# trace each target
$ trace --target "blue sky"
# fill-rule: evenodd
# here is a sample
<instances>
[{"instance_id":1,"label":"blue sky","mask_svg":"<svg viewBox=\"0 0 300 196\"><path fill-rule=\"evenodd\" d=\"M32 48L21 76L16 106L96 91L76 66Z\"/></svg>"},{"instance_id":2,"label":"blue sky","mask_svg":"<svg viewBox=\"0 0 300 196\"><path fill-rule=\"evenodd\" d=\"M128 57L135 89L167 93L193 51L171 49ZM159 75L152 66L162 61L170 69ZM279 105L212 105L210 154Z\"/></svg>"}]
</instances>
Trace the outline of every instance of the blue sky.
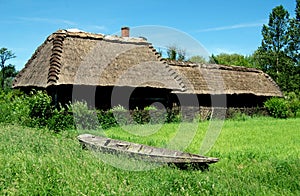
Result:
<instances>
[{"instance_id":1,"label":"blue sky","mask_svg":"<svg viewBox=\"0 0 300 196\"><path fill-rule=\"evenodd\" d=\"M185 41L189 39L196 41L201 44L209 54L230 53L237 53L245 55L252 54L261 43L261 29L263 24L267 24L268 20L269 14L274 7L278 5L283 5L294 17L295 0L193 0L187 1L139 0L103 1L97 0L93 1L87 0L83 1L71 0L53 0L49 1L43 0L0 0L1 13L0 22L0 48L5 47L14 52L17 57L7 63L14 64L19 71L25 64L39 45L43 43L47 36L59 29L65 29L76 28L89 32L107 34L118 34L122 26L128 26L132 28L132 35L147 37L149 41L162 47L173 45L176 39L153 40L150 34L158 33L164 30L173 30L179 33L176 38L178 40L181 35L189 37ZM184 49L193 48L192 44L180 45L183 43L179 42L174 44ZM155 28L155 32L149 31Z\"/></svg>"}]
</instances>

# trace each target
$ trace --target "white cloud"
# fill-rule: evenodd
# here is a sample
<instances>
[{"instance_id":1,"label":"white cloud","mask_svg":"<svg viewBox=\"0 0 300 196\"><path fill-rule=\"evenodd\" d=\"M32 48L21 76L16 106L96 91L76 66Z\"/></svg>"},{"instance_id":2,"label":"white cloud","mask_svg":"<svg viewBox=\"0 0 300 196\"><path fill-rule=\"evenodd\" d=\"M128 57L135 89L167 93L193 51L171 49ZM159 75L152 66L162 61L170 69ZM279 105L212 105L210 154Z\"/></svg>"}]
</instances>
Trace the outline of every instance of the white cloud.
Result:
<instances>
[{"instance_id":1,"label":"white cloud","mask_svg":"<svg viewBox=\"0 0 300 196\"><path fill-rule=\"evenodd\" d=\"M235 29L247 28L256 27L260 27L264 25L262 24L266 24L266 20L262 20L257 22L251 23L244 23L238 24L227 26L223 26L210 28L198 30L197 32L204 32L219 31Z\"/></svg>"},{"instance_id":2,"label":"white cloud","mask_svg":"<svg viewBox=\"0 0 300 196\"><path fill-rule=\"evenodd\" d=\"M78 24L72 21L61 19L44 18L38 17L18 17L19 20L30 22L40 22L54 24L61 24L72 25L76 25Z\"/></svg>"}]
</instances>

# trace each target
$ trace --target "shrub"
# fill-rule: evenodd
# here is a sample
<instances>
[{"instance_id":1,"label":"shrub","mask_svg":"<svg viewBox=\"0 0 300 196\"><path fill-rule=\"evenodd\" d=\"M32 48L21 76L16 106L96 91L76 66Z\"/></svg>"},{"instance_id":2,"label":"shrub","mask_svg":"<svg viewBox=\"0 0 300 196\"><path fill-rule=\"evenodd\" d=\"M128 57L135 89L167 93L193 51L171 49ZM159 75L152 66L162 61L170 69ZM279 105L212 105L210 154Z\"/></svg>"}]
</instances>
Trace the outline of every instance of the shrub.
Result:
<instances>
[{"instance_id":1,"label":"shrub","mask_svg":"<svg viewBox=\"0 0 300 196\"><path fill-rule=\"evenodd\" d=\"M137 108L133 110L131 114L134 121L135 122L139 124L145 124L150 122L150 117L149 112L145 110L141 110Z\"/></svg>"},{"instance_id":2,"label":"shrub","mask_svg":"<svg viewBox=\"0 0 300 196\"><path fill-rule=\"evenodd\" d=\"M107 119L106 120L104 119L102 120L105 125L103 125L104 127L109 126L109 127L119 125L125 125L130 124L132 123L132 119L129 111L124 108L123 106L119 105L114 107L108 111L107 111L105 115ZM102 119L104 117L103 115Z\"/></svg>"},{"instance_id":3,"label":"shrub","mask_svg":"<svg viewBox=\"0 0 300 196\"><path fill-rule=\"evenodd\" d=\"M11 101L7 95L4 91L0 91L0 122L9 122L12 116L12 112L11 109L12 111L11 105Z\"/></svg>"},{"instance_id":4,"label":"shrub","mask_svg":"<svg viewBox=\"0 0 300 196\"><path fill-rule=\"evenodd\" d=\"M11 103L11 111L10 116L11 114L10 122L15 123L16 123L27 126L30 125L31 121L30 112L30 108L28 102L28 98L26 95L22 95L18 97L16 97L14 98Z\"/></svg>"},{"instance_id":5,"label":"shrub","mask_svg":"<svg viewBox=\"0 0 300 196\"><path fill-rule=\"evenodd\" d=\"M288 106L293 116L295 117L298 115L296 114L300 112L300 102L299 95L295 94L297 93L291 92L287 94L286 97L285 97L288 102Z\"/></svg>"},{"instance_id":6,"label":"shrub","mask_svg":"<svg viewBox=\"0 0 300 196\"><path fill-rule=\"evenodd\" d=\"M153 124L162 124L166 122L167 120L167 115L168 115L166 110L162 109L158 109L160 110L150 110L149 109L148 114L150 117L150 123Z\"/></svg>"},{"instance_id":7,"label":"shrub","mask_svg":"<svg viewBox=\"0 0 300 196\"><path fill-rule=\"evenodd\" d=\"M24 125L25 125L30 121L29 112L29 108L27 96L18 90L13 90L8 92L4 92L4 91L0 92L0 122L11 123L18 123Z\"/></svg>"},{"instance_id":8,"label":"shrub","mask_svg":"<svg viewBox=\"0 0 300 196\"><path fill-rule=\"evenodd\" d=\"M290 116L291 115L290 113L288 101L283 98L274 97L272 98L271 98L264 103L264 105L267 109L270 115L276 118L286 118Z\"/></svg>"},{"instance_id":9,"label":"shrub","mask_svg":"<svg viewBox=\"0 0 300 196\"><path fill-rule=\"evenodd\" d=\"M178 108L174 109L168 109L167 112L166 122L169 123L178 123L182 121L182 116Z\"/></svg>"},{"instance_id":10,"label":"shrub","mask_svg":"<svg viewBox=\"0 0 300 196\"><path fill-rule=\"evenodd\" d=\"M87 130L97 129L99 126L100 125L97 117L97 113L96 110L89 109L87 103L85 102L77 102L79 101L72 103L70 109L73 114L76 127L79 129L89 129Z\"/></svg>"},{"instance_id":11,"label":"shrub","mask_svg":"<svg viewBox=\"0 0 300 196\"><path fill-rule=\"evenodd\" d=\"M48 121L47 125L49 129L55 131L55 132L59 132L67 130L74 129L75 127L74 123L74 119L73 115L68 112L69 108L68 106L67 109L61 106L59 108L55 108L52 112L52 116L51 117Z\"/></svg>"},{"instance_id":12,"label":"shrub","mask_svg":"<svg viewBox=\"0 0 300 196\"><path fill-rule=\"evenodd\" d=\"M86 103L74 103L72 108L69 104L65 107L60 106L56 108L52 106L52 100L50 96L46 93L42 91L33 91L28 95L24 94L16 89L11 91L7 92L0 91L0 122L9 123L15 123L31 127L46 127L57 132L60 131L74 128L74 119L72 113L73 110L76 120L78 126L82 129L93 129L97 128L99 123L97 119L96 112L92 110L89 110Z\"/></svg>"},{"instance_id":13,"label":"shrub","mask_svg":"<svg viewBox=\"0 0 300 196\"><path fill-rule=\"evenodd\" d=\"M31 119L31 124L30 122L29 126L33 126L44 127L47 125L48 119L50 119L52 115L52 111L53 109L52 104L51 106L52 101L51 97L46 93L42 91L33 91L29 94L32 96L28 97L29 115Z\"/></svg>"},{"instance_id":14,"label":"shrub","mask_svg":"<svg viewBox=\"0 0 300 196\"><path fill-rule=\"evenodd\" d=\"M100 124L103 129L106 129L117 126L118 124L114 116L114 113L110 110L106 111L100 110L97 112L97 116Z\"/></svg>"}]
</instances>

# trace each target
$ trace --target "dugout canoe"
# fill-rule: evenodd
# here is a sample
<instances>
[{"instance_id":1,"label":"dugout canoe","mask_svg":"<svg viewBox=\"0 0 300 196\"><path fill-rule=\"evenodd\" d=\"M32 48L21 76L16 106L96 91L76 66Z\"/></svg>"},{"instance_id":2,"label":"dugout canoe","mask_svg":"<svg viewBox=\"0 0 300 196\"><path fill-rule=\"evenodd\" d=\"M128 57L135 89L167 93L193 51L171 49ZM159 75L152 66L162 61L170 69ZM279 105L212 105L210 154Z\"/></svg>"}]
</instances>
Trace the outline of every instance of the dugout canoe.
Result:
<instances>
[{"instance_id":1,"label":"dugout canoe","mask_svg":"<svg viewBox=\"0 0 300 196\"><path fill-rule=\"evenodd\" d=\"M209 164L215 163L220 160L217 158L209 157L173 150L168 149L149 146L125 141L117 140L105 137L97 136L89 134L82 134L78 136L79 143L80 142L84 148L92 149L103 153L107 153L119 155L125 155L132 158L141 160L146 161L160 163L164 164L173 165L183 169L190 168L202 169L203 170L208 169Z\"/></svg>"}]
</instances>

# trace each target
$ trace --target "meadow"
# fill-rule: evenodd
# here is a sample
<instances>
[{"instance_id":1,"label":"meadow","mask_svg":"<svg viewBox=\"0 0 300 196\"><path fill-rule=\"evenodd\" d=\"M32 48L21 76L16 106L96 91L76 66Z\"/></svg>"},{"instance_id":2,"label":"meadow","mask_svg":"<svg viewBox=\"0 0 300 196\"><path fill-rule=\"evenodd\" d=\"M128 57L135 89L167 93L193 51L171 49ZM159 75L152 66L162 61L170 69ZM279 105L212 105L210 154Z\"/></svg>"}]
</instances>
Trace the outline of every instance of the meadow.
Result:
<instances>
[{"instance_id":1,"label":"meadow","mask_svg":"<svg viewBox=\"0 0 300 196\"><path fill-rule=\"evenodd\" d=\"M91 133L99 135L105 135L112 138L121 139L161 147L165 147L175 134L179 124L173 123L161 125L132 125L125 127L116 127L105 130L83 131L77 130L55 133L45 129L30 128L17 125L5 124L0 124L0 195L300 195L300 118L278 119L267 117L258 117L239 120L226 120L215 144L206 155L220 158L220 162L210 165L209 171L189 170L181 170L173 167L163 166L143 171L134 171L126 170L106 164L103 158L88 150L83 150L76 138L81 133ZM198 153L209 122L200 122L193 140L185 150L194 153ZM159 130L151 132L144 132L148 130ZM124 131L124 128L133 132Z\"/></svg>"}]
</instances>

